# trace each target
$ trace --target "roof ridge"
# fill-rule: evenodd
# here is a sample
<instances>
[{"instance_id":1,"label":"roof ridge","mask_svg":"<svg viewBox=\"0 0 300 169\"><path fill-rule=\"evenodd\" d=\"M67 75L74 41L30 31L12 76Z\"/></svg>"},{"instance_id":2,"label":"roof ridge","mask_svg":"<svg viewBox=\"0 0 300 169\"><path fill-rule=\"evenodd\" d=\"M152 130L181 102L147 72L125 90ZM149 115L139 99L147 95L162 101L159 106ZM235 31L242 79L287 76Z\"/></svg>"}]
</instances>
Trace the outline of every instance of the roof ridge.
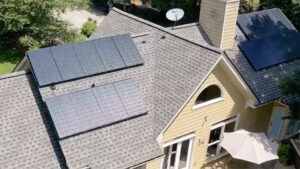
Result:
<instances>
[{"instance_id":1,"label":"roof ridge","mask_svg":"<svg viewBox=\"0 0 300 169\"><path fill-rule=\"evenodd\" d=\"M281 9L279 8L272 8L268 9L265 9L257 11L253 11L248 13L239 14L238 16L250 14L257 13L264 11L269 11L278 9L279 10L283 13Z\"/></svg>"},{"instance_id":2,"label":"roof ridge","mask_svg":"<svg viewBox=\"0 0 300 169\"><path fill-rule=\"evenodd\" d=\"M169 27L167 28L172 29L172 28L175 29L179 29L193 26L200 25L198 22L195 22L191 23L180 25Z\"/></svg>"},{"instance_id":3,"label":"roof ridge","mask_svg":"<svg viewBox=\"0 0 300 169\"><path fill-rule=\"evenodd\" d=\"M173 36L186 41L193 44L204 48L217 53L221 54L222 52L221 50L215 47L207 45L194 42L184 37L178 35L173 32L167 28L161 26L146 20L133 15L129 13L123 11L114 7L112 10L120 14L128 17L137 21L148 25L158 29Z\"/></svg>"},{"instance_id":4,"label":"roof ridge","mask_svg":"<svg viewBox=\"0 0 300 169\"><path fill-rule=\"evenodd\" d=\"M2 80L15 77L24 75L27 73L24 71L17 71L19 72L14 72L2 75L0 75L0 80Z\"/></svg>"}]
</instances>

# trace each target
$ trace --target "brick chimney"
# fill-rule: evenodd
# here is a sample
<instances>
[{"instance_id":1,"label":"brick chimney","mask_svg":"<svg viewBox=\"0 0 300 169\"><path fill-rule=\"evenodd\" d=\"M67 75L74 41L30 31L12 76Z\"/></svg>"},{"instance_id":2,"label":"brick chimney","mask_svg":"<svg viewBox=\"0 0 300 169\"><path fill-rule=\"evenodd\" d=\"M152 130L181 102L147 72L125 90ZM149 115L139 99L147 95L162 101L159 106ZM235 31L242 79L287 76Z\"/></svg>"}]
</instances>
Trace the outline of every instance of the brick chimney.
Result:
<instances>
[{"instance_id":1,"label":"brick chimney","mask_svg":"<svg viewBox=\"0 0 300 169\"><path fill-rule=\"evenodd\" d=\"M200 19L199 21L204 30L215 47L217 47L223 50L230 49L232 49L235 34L236 22L238 13L239 5L240 0L202 0L201 4Z\"/></svg>"}]
</instances>

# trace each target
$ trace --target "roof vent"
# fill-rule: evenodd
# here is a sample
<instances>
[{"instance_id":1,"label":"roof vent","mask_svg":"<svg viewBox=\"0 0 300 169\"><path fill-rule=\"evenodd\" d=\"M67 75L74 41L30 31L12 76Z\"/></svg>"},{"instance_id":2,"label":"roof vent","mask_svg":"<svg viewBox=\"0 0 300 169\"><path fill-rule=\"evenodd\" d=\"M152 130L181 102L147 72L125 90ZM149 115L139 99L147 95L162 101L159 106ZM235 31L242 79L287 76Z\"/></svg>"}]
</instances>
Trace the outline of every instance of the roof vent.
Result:
<instances>
[{"instance_id":1,"label":"roof vent","mask_svg":"<svg viewBox=\"0 0 300 169\"><path fill-rule=\"evenodd\" d=\"M52 90L55 90L56 88L54 84L52 83L50 86L51 91Z\"/></svg>"},{"instance_id":2,"label":"roof vent","mask_svg":"<svg viewBox=\"0 0 300 169\"><path fill-rule=\"evenodd\" d=\"M94 88L95 86L94 82L91 86L91 88Z\"/></svg>"}]
</instances>

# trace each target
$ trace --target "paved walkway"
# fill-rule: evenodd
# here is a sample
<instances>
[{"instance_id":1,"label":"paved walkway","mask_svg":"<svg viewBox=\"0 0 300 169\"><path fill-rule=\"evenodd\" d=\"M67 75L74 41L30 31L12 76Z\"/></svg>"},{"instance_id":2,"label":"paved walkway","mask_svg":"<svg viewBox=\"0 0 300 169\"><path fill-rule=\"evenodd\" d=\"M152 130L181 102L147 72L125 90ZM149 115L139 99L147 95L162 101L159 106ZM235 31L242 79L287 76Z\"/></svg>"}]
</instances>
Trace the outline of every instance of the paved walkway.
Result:
<instances>
[{"instance_id":1,"label":"paved walkway","mask_svg":"<svg viewBox=\"0 0 300 169\"><path fill-rule=\"evenodd\" d=\"M86 10L66 10L66 12L60 15L60 17L62 20L69 21L72 25L72 27L70 27L76 31L80 32L81 29L84 23L90 18L94 20L96 20L98 26L101 22L102 22L105 17L104 13L101 11L97 9L93 8L90 8Z\"/></svg>"}]
</instances>

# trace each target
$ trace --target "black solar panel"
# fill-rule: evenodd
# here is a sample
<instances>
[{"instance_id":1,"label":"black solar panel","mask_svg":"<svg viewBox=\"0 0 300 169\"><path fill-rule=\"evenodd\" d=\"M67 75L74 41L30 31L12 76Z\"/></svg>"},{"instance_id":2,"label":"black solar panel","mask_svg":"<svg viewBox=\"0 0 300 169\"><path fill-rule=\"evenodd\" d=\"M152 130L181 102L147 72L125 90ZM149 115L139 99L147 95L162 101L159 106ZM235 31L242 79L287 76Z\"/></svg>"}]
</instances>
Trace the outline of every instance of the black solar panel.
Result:
<instances>
[{"instance_id":1,"label":"black solar panel","mask_svg":"<svg viewBox=\"0 0 300 169\"><path fill-rule=\"evenodd\" d=\"M105 38L77 43L46 48L28 52L28 57L31 64L31 67L40 86L44 86L57 83L93 75L126 68L143 64L143 61L134 44L134 43L129 35L120 35L120 36Z\"/></svg>"},{"instance_id":2,"label":"black solar panel","mask_svg":"<svg viewBox=\"0 0 300 169\"><path fill-rule=\"evenodd\" d=\"M297 31L294 27L279 9L270 9L272 10L267 10L256 12L245 14L239 15L237 21L238 24L241 29L248 39L252 40L254 39L258 39L285 32L293 31Z\"/></svg>"},{"instance_id":3,"label":"black solar panel","mask_svg":"<svg viewBox=\"0 0 300 169\"><path fill-rule=\"evenodd\" d=\"M47 100L46 101L47 106L54 124L57 132L60 139L78 134L109 125L147 113L147 109L140 95L134 85L131 79L127 79L113 83L97 86L92 88L54 97Z\"/></svg>"},{"instance_id":4,"label":"black solar panel","mask_svg":"<svg viewBox=\"0 0 300 169\"><path fill-rule=\"evenodd\" d=\"M124 63L122 58L112 39L113 38L103 38L105 39L94 40L93 42L97 49L103 61L107 71L111 70L118 69L125 67L125 63Z\"/></svg>"},{"instance_id":5,"label":"black solar panel","mask_svg":"<svg viewBox=\"0 0 300 169\"><path fill-rule=\"evenodd\" d=\"M256 70L262 69L270 66L289 61L295 59L300 58L300 35L296 32L286 32L288 33L283 33L264 38L255 40L247 41L240 43L239 46L244 54L246 55L251 64L254 68Z\"/></svg>"},{"instance_id":6,"label":"black solar panel","mask_svg":"<svg viewBox=\"0 0 300 169\"><path fill-rule=\"evenodd\" d=\"M64 80L68 80L84 76L84 72L80 63L76 55L72 46L70 45L64 45L62 46L55 46L50 48L53 57L56 62L59 71L63 79Z\"/></svg>"},{"instance_id":7,"label":"black solar panel","mask_svg":"<svg viewBox=\"0 0 300 169\"><path fill-rule=\"evenodd\" d=\"M32 67L36 67L35 68L33 71L37 80L40 85L46 85L44 84L54 83L62 81L62 78L59 72L55 62L52 56L51 52L49 48L44 48L46 49L42 49L33 51L30 52L29 62L30 61Z\"/></svg>"},{"instance_id":8,"label":"black solar panel","mask_svg":"<svg viewBox=\"0 0 300 169\"><path fill-rule=\"evenodd\" d=\"M120 53L127 67L128 66L133 66L144 63L138 52L133 42L129 36L115 36L114 38L113 36L114 43L115 41L116 46Z\"/></svg>"},{"instance_id":9,"label":"black solar panel","mask_svg":"<svg viewBox=\"0 0 300 169\"><path fill-rule=\"evenodd\" d=\"M104 72L106 71L106 69L93 43L89 43L83 42L82 43L78 43L72 44L73 47L77 57L82 66L85 73L88 74L94 74Z\"/></svg>"}]
</instances>

